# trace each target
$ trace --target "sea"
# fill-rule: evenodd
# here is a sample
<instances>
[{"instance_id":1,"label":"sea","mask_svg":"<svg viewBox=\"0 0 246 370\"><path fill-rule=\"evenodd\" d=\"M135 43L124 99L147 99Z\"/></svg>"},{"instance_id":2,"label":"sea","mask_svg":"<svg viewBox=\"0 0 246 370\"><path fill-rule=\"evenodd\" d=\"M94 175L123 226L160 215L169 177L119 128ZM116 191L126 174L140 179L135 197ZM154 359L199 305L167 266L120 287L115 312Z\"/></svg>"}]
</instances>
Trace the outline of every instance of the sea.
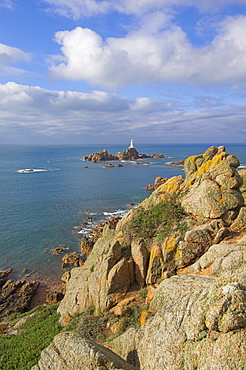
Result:
<instances>
[{"instance_id":1,"label":"sea","mask_svg":"<svg viewBox=\"0 0 246 370\"><path fill-rule=\"evenodd\" d=\"M153 184L156 177L160 176L169 178L178 175L184 175L183 166L169 166L170 162L183 160L192 155L197 155L203 153L212 145L220 146L222 144L172 144L134 145L139 153L150 155L162 153L166 158L160 159L144 159L150 164L136 165L132 162L122 162L122 167L104 168L105 163L98 163L86 162L82 160L83 156L106 149L111 154L126 150L129 145L93 145L59 146L26 146L0 145L0 272L10 268L15 271L10 277L17 279L27 275L41 281L58 281L63 273L61 260L63 255L53 254L55 248L61 246L66 253L78 252L81 241L94 226L100 222L106 221L113 216L122 216L152 193L144 188L149 184ZM238 157L241 163L240 168L246 168L246 144L226 144L226 151Z\"/></svg>"}]
</instances>

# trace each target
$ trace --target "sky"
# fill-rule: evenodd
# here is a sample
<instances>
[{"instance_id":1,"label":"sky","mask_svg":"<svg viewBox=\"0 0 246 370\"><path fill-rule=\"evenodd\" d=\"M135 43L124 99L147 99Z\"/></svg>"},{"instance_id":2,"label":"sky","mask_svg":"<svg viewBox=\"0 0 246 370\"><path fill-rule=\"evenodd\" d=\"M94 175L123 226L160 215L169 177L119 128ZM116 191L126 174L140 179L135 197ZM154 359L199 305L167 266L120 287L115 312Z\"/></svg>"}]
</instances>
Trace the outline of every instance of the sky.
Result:
<instances>
[{"instance_id":1,"label":"sky","mask_svg":"<svg viewBox=\"0 0 246 370\"><path fill-rule=\"evenodd\" d=\"M131 139L140 144L210 143L214 144L245 143L246 139L246 0L0 0L0 144L77 144L128 144Z\"/></svg>"}]
</instances>

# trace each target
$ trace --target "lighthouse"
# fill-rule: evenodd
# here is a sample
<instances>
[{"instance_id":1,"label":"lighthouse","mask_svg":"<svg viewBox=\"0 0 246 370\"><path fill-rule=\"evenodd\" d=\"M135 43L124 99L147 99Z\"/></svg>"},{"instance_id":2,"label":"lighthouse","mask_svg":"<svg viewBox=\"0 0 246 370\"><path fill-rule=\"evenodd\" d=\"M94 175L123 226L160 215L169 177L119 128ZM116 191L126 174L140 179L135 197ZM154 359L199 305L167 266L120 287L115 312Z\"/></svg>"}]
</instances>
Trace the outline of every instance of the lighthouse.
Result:
<instances>
[{"instance_id":1,"label":"lighthouse","mask_svg":"<svg viewBox=\"0 0 246 370\"><path fill-rule=\"evenodd\" d=\"M130 148L134 148L134 143L132 138L130 141L129 149Z\"/></svg>"}]
</instances>

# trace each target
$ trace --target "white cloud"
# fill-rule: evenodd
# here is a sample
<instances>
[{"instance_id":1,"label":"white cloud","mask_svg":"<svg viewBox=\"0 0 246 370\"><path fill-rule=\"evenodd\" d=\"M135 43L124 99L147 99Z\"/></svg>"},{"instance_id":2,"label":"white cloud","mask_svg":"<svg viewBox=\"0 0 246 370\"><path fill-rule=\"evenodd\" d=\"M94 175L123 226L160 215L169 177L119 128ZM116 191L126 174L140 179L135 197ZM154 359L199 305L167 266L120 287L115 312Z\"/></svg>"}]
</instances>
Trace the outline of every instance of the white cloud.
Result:
<instances>
[{"instance_id":1,"label":"white cloud","mask_svg":"<svg viewBox=\"0 0 246 370\"><path fill-rule=\"evenodd\" d=\"M26 71L20 68L12 66L15 64L22 61L28 62L32 59L29 53L26 53L21 50L17 48L13 47L0 43L0 75L10 74L15 75L25 74L27 72Z\"/></svg>"},{"instance_id":2,"label":"white cloud","mask_svg":"<svg viewBox=\"0 0 246 370\"><path fill-rule=\"evenodd\" d=\"M0 86L0 142L5 143L9 142L16 143L26 141L30 143L46 143L48 136L53 143L58 141L67 143L70 137L73 143L84 143L100 141L116 140L120 142L127 140L132 135L146 141L167 142L180 142L184 141L189 142L195 141L200 142L225 142L242 141L245 131L246 104L241 104L201 110L194 108L188 112L182 109L182 101L178 104L177 100L157 100L144 97L133 99L100 91L95 91L90 94L70 91L52 91L38 87L26 86L10 82ZM205 96L204 100L212 101L212 96Z\"/></svg>"},{"instance_id":3,"label":"white cloud","mask_svg":"<svg viewBox=\"0 0 246 370\"><path fill-rule=\"evenodd\" d=\"M127 14L132 14L137 16L141 16L147 13L159 11L163 11L166 13L173 13L174 9L178 6L186 7L193 6L197 8L202 12L214 12L228 5L234 5L239 4L246 5L246 0L166 0L42 0L50 6L51 6L54 11L63 16L78 19L81 17L90 16L98 14L102 14L116 11Z\"/></svg>"},{"instance_id":4,"label":"white cloud","mask_svg":"<svg viewBox=\"0 0 246 370\"><path fill-rule=\"evenodd\" d=\"M211 85L230 81L244 80L246 75L246 40L244 36L246 25L246 16L227 17L218 27L217 35L210 44L200 48L194 47L189 41L183 30L179 27L172 25L164 30L153 33L149 33L142 30L130 33L123 38L109 38L103 41L99 34L91 30L78 27L71 31L56 32L55 40L60 44L64 62L60 63L55 59L51 71L55 78L64 78L70 80L84 80L91 84L111 88L135 84L143 84L153 82L184 82Z\"/></svg>"}]
</instances>

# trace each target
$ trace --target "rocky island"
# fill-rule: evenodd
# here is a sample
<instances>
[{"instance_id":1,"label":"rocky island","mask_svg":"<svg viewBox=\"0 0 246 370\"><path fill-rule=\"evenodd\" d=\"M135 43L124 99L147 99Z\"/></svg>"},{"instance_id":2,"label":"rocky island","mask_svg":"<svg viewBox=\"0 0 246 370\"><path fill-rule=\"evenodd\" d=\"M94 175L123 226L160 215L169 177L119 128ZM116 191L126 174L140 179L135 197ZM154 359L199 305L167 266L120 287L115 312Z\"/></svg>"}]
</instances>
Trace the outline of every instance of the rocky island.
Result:
<instances>
[{"instance_id":1,"label":"rocky island","mask_svg":"<svg viewBox=\"0 0 246 370\"><path fill-rule=\"evenodd\" d=\"M245 170L237 171L239 160L233 155L227 153L225 147L210 147L205 153L188 157L184 163L185 178L180 175L169 179L158 178L155 189L150 196L116 222L105 225L87 250L87 258L83 265L72 269L63 279L65 283L65 295L58 307L59 323L64 328L41 354L41 358L32 370L112 369L159 370L198 370L213 369L219 370L246 369L246 272L246 177ZM82 248L87 248L84 241Z\"/></svg>"},{"instance_id":2,"label":"rocky island","mask_svg":"<svg viewBox=\"0 0 246 370\"><path fill-rule=\"evenodd\" d=\"M105 149L97 153L93 153L88 156L84 156L81 160L88 161L96 162L109 161L132 161L140 159L153 158L165 158L163 154L155 154L151 156L149 156L145 154L140 154L133 145L133 141L131 141L130 147L126 150L122 152L118 152L114 155L111 154Z\"/></svg>"}]
</instances>

